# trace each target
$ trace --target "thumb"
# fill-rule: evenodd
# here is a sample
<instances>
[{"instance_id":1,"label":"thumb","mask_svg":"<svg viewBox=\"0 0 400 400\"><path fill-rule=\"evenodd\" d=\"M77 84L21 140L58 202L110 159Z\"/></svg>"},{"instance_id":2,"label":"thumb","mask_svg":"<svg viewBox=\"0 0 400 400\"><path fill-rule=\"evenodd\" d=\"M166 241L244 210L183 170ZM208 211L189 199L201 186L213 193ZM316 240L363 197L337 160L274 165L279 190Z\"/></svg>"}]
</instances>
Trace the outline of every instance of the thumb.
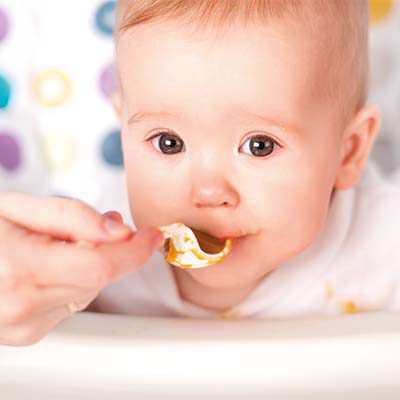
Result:
<instances>
[{"instance_id":1,"label":"thumb","mask_svg":"<svg viewBox=\"0 0 400 400\"><path fill-rule=\"evenodd\" d=\"M161 247L164 241L164 236L162 232L155 227L148 227L140 230L127 240L121 242L107 243L103 243L97 246L95 249L107 262L107 264L111 266L111 270L109 274L109 283L130 272L138 271L145 264L155 251Z\"/></svg>"}]
</instances>

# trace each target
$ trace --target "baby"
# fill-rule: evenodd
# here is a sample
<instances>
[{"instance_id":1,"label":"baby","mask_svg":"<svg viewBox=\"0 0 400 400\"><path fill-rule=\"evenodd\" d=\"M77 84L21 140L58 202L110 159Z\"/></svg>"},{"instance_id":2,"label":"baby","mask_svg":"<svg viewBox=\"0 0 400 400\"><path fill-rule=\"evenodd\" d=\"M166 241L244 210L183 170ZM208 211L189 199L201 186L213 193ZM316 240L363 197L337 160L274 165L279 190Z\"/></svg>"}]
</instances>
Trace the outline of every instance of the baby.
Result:
<instances>
[{"instance_id":1,"label":"baby","mask_svg":"<svg viewBox=\"0 0 400 400\"><path fill-rule=\"evenodd\" d=\"M380 113L366 104L368 76L368 1L325 0L199 1L138 1L122 0L118 3L115 34L119 90L114 97L115 108L120 118L131 213L138 228L180 222L218 237L237 237L232 253L220 264L200 269L183 269L167 266L157 258L138 273L107 287L95 302L101 311L140 314L145 303L148 312L160 315L270 317L350 312L400 306L400 298L395 302L400 263L398 247L400 190L381 180L378 173L369 167L364 181L359 183L380 125Z\"/></svg>"},{"instance_id":2,"label":"baby","mask_svg":"<svg viewBox=\"0 0 400 400\"><path fill-rule=\"evenodd\" d=\"M53 268L51 275L38 275L36 287L47 287L61 278L82 289L80 299L67 285L43 323L27 324L32 312L25 302L13 297L15 307L0 310L0 338L6 344L34 343L66 316L65 303L72 312L83 309L117 314L222 318L281 318L400 308L400 246L400 189L382 178L379 172L367 161L380 125L380 112L366 104L368 76L368 6L366 0L120 0L117 6L115 36L118 89L112 99L120 122L130 208L138 233L131 232L116 212L107 214L120 230L114 237L95 235L95 228L100 226L101 216L87 206L63 199L48 199L46 212L19 218L16 203L24 201L25 206L40 210L39 199L21 198L22 194L4 194L0 200L0 215L4 216L3 238L9 233L11 221L49 235L36 240L48 243L63 238L56 251L63 251L65 270ZM155 227L179 222L219 238L235 238L232 251L220 264L198 269L182 269L168 265L161 253L162 237ZM17 287L21 273L3 271L9 292ZM85 260L86 268L73 262L72 253ZM17 323L23 326L17 339L10 333ZM49 287L47 297L42 296L41 305L50 303L51 293ZM52 257L47 253L46 263L50 266ZM66 223L61 224L61 209Z\"/></svg>"}]
</instances>

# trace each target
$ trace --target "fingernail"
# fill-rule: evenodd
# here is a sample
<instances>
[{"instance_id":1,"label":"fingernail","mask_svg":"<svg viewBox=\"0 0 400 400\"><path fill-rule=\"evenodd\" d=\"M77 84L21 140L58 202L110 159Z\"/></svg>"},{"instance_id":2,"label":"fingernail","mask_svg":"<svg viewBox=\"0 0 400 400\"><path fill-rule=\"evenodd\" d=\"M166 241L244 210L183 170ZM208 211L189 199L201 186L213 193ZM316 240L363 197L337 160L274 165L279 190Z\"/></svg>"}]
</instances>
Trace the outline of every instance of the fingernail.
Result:
<instances>
[{"instance_id":1,"label":"fingernail","mask_svg":"<svg viewBox=\"0 0 400 400\"><path fill-rule=\"evenodd\" d=\"M118 221L117 221L110 217L106 216L104 223L105 228L110 234L115 236L120 235L129 231L130 229L129 227Z\"/></svg>"}]
</instances>

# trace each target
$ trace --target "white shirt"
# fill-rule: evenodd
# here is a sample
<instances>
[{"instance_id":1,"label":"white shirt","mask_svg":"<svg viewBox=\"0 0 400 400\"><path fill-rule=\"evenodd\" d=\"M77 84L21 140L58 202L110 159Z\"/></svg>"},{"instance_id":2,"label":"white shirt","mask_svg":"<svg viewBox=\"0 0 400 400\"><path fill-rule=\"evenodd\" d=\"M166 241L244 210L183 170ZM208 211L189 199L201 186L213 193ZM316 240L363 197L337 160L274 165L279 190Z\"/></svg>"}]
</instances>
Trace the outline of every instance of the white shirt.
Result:
<instances>
[{"instance_id":1,"label":"white shirt","mask_svg":"<svg viewBox=\"0 0 400 400\"><path fill-rule=\"evenodd\" d=\"M375 165L369 163L366 168L362 179L353 189L336 191L334 195L326 224L318 239L305 251L294 259L282 265L263 279L244 301L223 313L213 312L186 302L180 298L171 268L159 253L155 253L151 259L141 270L129 274L114 282L102 290L94 304L100 312L147 316L183 316L199 318L283 318L328 315L361 311L388 310L400 310L400 185L395 173L392 180L383 177Z\"/></svg>"}]
</instances>

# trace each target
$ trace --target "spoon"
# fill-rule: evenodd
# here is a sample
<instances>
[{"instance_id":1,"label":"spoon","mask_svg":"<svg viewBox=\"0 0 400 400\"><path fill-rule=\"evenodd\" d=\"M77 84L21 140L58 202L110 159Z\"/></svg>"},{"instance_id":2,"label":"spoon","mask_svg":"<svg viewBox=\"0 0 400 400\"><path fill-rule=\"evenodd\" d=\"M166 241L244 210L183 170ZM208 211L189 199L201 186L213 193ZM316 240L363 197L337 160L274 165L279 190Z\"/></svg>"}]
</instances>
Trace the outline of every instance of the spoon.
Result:
<instances>
[{"instance_id":1,"label":"spoon","mask_svg":"<svg viewBox=\"0 0 400 400\"><path fill-rule=\"evenodd\" d=\"M165 259L171 264L177 267L184 268L200 268L212 265L222 261L231 250L233 239L221 240L208 234L187 226L181 223L175 223L170 225L159 227L160 231L164 234L165 241L163 250Z\"/></svg>"}]
</instances>

